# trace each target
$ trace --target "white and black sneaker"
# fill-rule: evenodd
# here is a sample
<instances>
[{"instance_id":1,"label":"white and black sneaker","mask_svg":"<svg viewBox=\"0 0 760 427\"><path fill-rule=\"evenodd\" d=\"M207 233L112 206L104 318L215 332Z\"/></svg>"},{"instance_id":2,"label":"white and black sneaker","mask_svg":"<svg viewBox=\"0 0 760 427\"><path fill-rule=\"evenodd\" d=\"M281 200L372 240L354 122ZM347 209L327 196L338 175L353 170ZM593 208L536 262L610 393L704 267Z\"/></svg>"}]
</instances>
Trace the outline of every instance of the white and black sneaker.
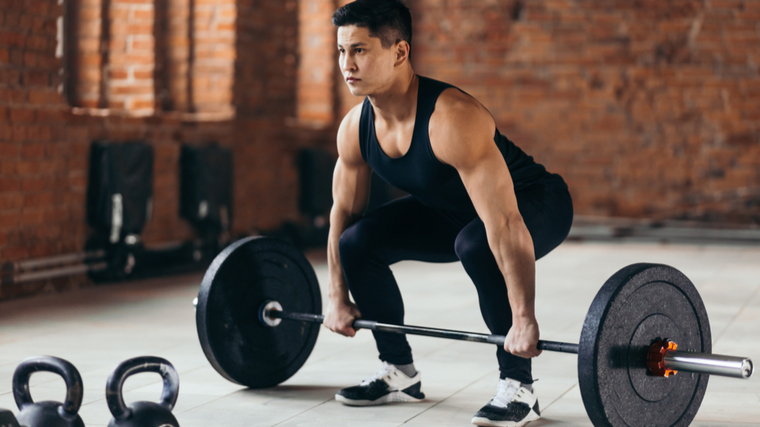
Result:
<instances>
[{"instance_id":1,"label":"white and black sneaker","mask_svg":"<svg viewBox=\"0 0 760 427\"><path fill-rule=\"evenodd\" d=\"M531 390L517 381L509 379L504 379L499 382L496 394L489 403L479 410L474 416L472 420L473 424L479 426L514 427L520 427L525 425L529 422L540 418L540 412L537 399Z\"/></svg>"},{"instance_id":2,"label":"white and black sneaker","mask_svg":"<svg viewBox=\"0 0 760 427\"><path fill-rule=\"evenodd\" d=\"M424 395L421 391L421 373L417 372L413 377L409 377L393 365L384 361L383 368L369 379L362 381L359 385L342 389L335 396L336 400L347 405L356 406L370 406L396 402L419 402L424 399Z\"/></svg>"}]
</instances>

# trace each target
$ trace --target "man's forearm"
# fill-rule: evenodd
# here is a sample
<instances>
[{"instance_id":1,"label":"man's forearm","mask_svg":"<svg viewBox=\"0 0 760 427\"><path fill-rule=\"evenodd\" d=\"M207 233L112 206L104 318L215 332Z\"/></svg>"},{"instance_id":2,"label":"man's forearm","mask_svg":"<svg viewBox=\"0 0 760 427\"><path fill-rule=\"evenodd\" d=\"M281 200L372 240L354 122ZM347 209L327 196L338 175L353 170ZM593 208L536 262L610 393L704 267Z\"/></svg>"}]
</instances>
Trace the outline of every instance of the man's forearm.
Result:
<instances>
[{"instance_id":1,"label":"man's forearm","mask_svg":"<svg viewBox=\"0 0 760 427\"><path fill-rule=\"evenodd\" d=\"M497 263L505 279L509 300L513 315L513 322L518 322L525 319L531 320L535 318L535 257L532 239L523 221L519 218L511 220L493 235L489 235L489 241Z\"/></svg>"},{"instance_id":2,"label":"man's forearm","mask_svg":"<svg viewBox=\"0 0 760 427\"><path fill-rule=\"evenodd\" d=\"M328 270L330 279L329 282L328 299L335 301L340 301L345 302L349 300L349 293L344 279L340 261L339 248L340 237L347 228L357 220L358 215L351 215L348 212L338 209L334 206L331 211L327 250L328 254Z\"/></svg>"}]
</instances>

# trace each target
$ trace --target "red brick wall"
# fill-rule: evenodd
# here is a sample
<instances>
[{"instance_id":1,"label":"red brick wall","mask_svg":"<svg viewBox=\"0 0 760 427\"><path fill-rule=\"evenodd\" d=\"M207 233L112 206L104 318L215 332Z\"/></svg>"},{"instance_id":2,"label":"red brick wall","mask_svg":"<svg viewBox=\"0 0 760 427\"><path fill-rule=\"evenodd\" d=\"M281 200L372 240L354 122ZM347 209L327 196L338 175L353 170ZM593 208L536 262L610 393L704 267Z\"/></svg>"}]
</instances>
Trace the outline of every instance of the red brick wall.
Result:
<instances>
[{"instance_id":1,"label":"red brick wall","mask_svg":"<svg viewBox=\"0 0 760 427\"><path fill-rule=\"evenodd\" d=\"M585 215L698 219L760 224L760 10L760 0L631 1L551 0L530 1L498 0L480 2L464 1L418 0L410 3L416 23L412 57L417 73L454 83L478 98L493 113L500 130L553 171L562 174L570 184L577 213Z\"/></svg>"},{"instance_id":2,"label":"red brick wall","mask_svg":"<svg viewBox=\"0 0 760 427\"><path fill-rule=\"evenodd\" d=\"M231 91L234 77L235 44L235 22L237 13L234 0L195 0L194 18L195 22L194 34L193 81L193 99L195 110L200 111L225 111L229 109L232 99Z\"/></svg>"},{"instance_id":3,"label":"red brick wall","mask_svg":"<svg viewBox=\"0 0 760 427\"><path fill-rule=\"evenodd\" d=\"M177 95L173 107L153 110L154 72L141 75L142 84L135 77L136 68L128 70L128 82L151 87L138 95L148 102L139 108L114 104L121 99L112 90L120 86L112 80L106 85L111 109L96 109L101 92L99 58L87 59L85 53L75 56L78 66L93 60L94 67L71 67L83 74L73 81L87 81L88 92L78 87L70 103L64 98L60 70L64 65L57 55L57 19L64 14L63 6L47 0L0 0L0 262L81 251L90 232L85 219L85 196L87 184L89 146L94 139L121 141L143 139L154 145L154 212L142 235L147 245L192 238L193 230L179 215L178 161L181 144L214 141L233 149L235 170L233 234L275 227L285 220L297 218L297 175L294 156L303 145L326 145L325 134L308 131L293 126L296 109L297 6L293 0L214 2L195 0L196 34L202 36L195 48L195 70L192 90L197 114L188 114L187 99ZM0 299L88 284L86 277L78 276L58 280L0 287ZM127 22L138 10L153 13L152 2L112 0L112 12L127 4ZM115 73L118 55L137 55L149 62L156 59L132 46L123 51L110 52L111 74ZM90 7L91 0L81 0L81 12L91 12L99 20L100 9ZM235 116L215 115L220 105L235 109ZM169 58L180 63L188 58L169 54ZM187 84L175 90L184 97L187 93ZM130 67L141 62L124 59L125 66ZM168 6L181 10L182 5L170 0ZM153 28L152 17L139 24ZM112 28L113 40L118 40L118 26ZM218 39L202 32L216 30ZM164 47L181 51L181 44ZM89 92L94 102L83 102ZM84 35L76 45L88 42ZM137 93L131 93L131 101L137 101ZM181 35L183 29L171 30Z\"/></svg>"},{"instance_id":4,"label":"red brick wall","mask_svg":"<svg viewBox=\"0 0 760 427\"><path fill-rule=\"evenodd\" d=\"M65 133L60 114L60 96L56 90L61 81L59 74L60 61L55 58L57 26L55 21L61 13L60 7L49 1L4 1L0 2L0 228L0 246L3 260L21 258L70 249L74 244L69 239L85 226L79 221L70 221L82 213L83 206L69 205L73 194L84 182L82 176L70 171L69 155L73 147L61 144Z\"/></svg>"},{"instance_id":5,"label":"red brick wall","mask_svg":"<svg viewBox=\"0 0 760 427\"><path fill-rule=\"evenodd\" d=\"M66 77L66 96L73 107L108 108L113 112L123 111L135 115L152 115L154 110L165 111L232 113L232 86L235 56L235 22L237 14L235 0L68 0L65 13L66 35L72 40L67 44Z\"/></svg>"},{"instance_id":6,"label":"red brick wall","mask_svg":"<svg viewBox=\"0 0 760 427\"><path fill-rule=\"evenodd\" d=\"M154 25L154 15L153 0L110 0L109 23L109 54L107 60L108 76L105 97L108 102L107 106L112 109L121 109L149 114L154 108L154 92L153 75L155 64L153 29Z\"/></svg>"},{"instance_id":7,"label":"red brick wall","mask_svg":"<svg viewBox=\"0 0 760 427\"><path fill-rule=\"evenodd\" d=\"M299 2L298 41L298 81L297 118L302 122L310 123L316 126L328 127L333 125L335 121L334 67L336 47L336 32L331 23L331 17L335 9L334 2L321 0L303 0Z\"/></svg>"},{"instance_id":8,"label":"red brick wall","mask_svg":"<svg viewBox=\"0 0 760 427\"><path fill-rule=\"evenodd\" d=\"M66 46L65 54L69 60L69 65L59 63L58 66L65 70L67 77L63 83L71 105L77 107L97 108L103 101L100 96L101 90L108 76L102 73L103 60L101 55L102 17L101 0L78 0L77 4L71 1L66 2L63 10L55 11L58 16L65 16L68 32L64 35L71 40ZM52 26L55 15L49 17Z\"/></svg>"}]
</instances>

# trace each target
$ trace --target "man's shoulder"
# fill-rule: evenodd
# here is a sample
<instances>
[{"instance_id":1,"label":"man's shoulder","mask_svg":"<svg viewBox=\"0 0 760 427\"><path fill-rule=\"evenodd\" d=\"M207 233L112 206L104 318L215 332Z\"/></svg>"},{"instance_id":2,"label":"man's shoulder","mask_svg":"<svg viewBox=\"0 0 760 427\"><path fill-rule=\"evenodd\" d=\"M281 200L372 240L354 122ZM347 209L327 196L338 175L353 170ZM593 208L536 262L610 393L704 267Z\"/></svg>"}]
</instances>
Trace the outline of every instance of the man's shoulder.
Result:
<instances>
[{"instance_id":1,"label":"man's shoulder","mask_svg":"<svg viewBox=\"0 0 760 427\"><path fill-rule=\"evenodd\" d=\"M489 111L479 102L475 98L456 88L452 87L445 90L440 94L433 113L430 118L428 133L433 151L438 159L445 163L453 165L477 155L492 140L495 129L495 123Z\"/></svg>"},{"instance_id":2,"label":"man's shoulder","mask_svg":"<svg viewBox=\"0 0 760 427\"><path fill-rule=\"evenodd\" d=\"M359 126L363 102L351 109L344 117L339 127L337 135L338 152L342 156L349 158L361 157L359 137Z\"/></svg>"},{"instance_id":3,"label":"man's shoulder","mask_svg":"<svg viewBox=\"0 0 760 427\"><path fill-rule=\"evenodd\" d=\"M363 101L351 108L347 114L343 118L340 125L339 132L344 131L351 131L356 130L357 134L362 110L364 102Z\"/></svg>"},{"instance_id":4,"label":"man's shoulder","mask_svg":"<svg viewBox=\"0 0 760 427\"><path fill-rule=\"evenodd\" d=\"M462 126L469 127L474 123L491 122L492 118L489 112L480 102L470 95L462 91L455 87L450 87L441 92L436 102L434 111L431 117L431 126L440 125L458 127Z\"/></svg>"},{"instance_id":5,"label":"man's shoulder","mask_svg":"<svg viewBox=\"0 0 760 427\"><path fill-rule=\"evenodd\" d=\"M450 86L442 91L436 102L435 109L437 111L441 111L459 113L475 113L485 109L480 102L473 97L454 86Z\"/></svg>"}]
</instances>

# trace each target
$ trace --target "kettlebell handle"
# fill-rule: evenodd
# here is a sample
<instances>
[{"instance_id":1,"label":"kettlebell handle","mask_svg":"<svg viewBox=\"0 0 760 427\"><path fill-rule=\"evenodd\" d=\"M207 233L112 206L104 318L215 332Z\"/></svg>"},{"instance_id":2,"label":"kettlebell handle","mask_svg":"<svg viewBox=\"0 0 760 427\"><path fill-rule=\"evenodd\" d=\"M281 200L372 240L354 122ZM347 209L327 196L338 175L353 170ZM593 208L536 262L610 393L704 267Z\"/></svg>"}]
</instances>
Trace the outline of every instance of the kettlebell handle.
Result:
<instances>
[{"instance_id":1,"label":"kettlebell handle","mask_svg":"<svg viewBox=\"0 0 760 427\"><path fill-rule=\"evenodd\" d=\"M108 379L106 387L106 399L111 412L115 418L121 420L131 416L131 411L126 405L123 398L123 385L128 377L138 373L147 372L157 372L163 377L163 388L160 405L171 411L175 405L179 392L179 377L176 370L170 362L163 358L152 356L142 356L127 360L118 365Z\"/></svg>"},{"instance_id":2,"label":"kettlebell handle","mask_svg":"<svg viewBox=\"0 0 760 427\"><path fill-rule=\"evenodd\" d=\"M30 404L34 404L29 387L29 382L30 378L33 373L42 371L55 373L63 377L65 383L67 388L66 397L63 404L59 409L60 415L70 418L76 417L81 405L83 397L83 381L77 369L69 362L63 359L51 356L38 356L25 359L16 369L12 380L13 388L14 398L19 409Z\"/></svg>"}]
</instances>

